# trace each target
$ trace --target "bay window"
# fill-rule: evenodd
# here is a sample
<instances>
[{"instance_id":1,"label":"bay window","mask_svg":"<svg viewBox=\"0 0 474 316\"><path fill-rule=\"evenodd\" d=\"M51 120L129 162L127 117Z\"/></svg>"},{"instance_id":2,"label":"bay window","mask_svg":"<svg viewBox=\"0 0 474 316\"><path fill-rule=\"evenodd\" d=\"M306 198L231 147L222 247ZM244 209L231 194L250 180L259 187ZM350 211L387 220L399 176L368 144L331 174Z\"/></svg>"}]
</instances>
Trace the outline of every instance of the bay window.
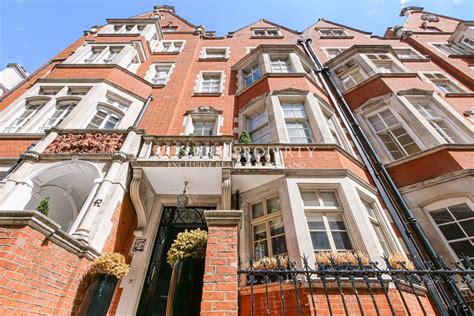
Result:
<instances>
[{"instance_id":1,"label":"bay window","mask_svg":"<svg viewBox=\"0 0 474 316\"><path fill-rule=\"evenodd\" d=\"M311 129L309 121L303 103L283 103L282 106L288 137L290 143L314 143L313 135Z\"/></svg>"},{"instance_id":2,"label":"bay window","mask_svg":"<svg viewBox=\"0 0 474 316\"><path fill-rule=\"evenodd\" d=\"M20 114L3 129L3 133L14 133L21 129L25 125L29 122L32 118L46 103L46 101L27 101L27 102Z\"/></svg>"},{"instance_id":3,"label":"bay window","mask_svg":"<svg viewBox=\"0 0 474 316\"><path fill-rule=\"evenodd\" d=\"M368 54L367 57L373 64L377 69L379 73L398 73L403 72L400 67L396 65L395 61L390 58L388 54Z\"/></svg>"},{"instance_id":4,"label":"bay window","mask_svg":"<svg viewBox=\"0 0 474 316\"><path fill-rule=\"evenodd\" d=\"M264 257L269 257L279 255L283 255L287 253L287 249L285 237L285 231L281 213L280 202L279 197L272 197L255 204L251 205L250 213L251 220L252 240L253 254L256 261Z\"/></svg>"},{"instance_id":5,"label":"bay window","mask_svg":"<svg viewBox=\"0 0 474 316\"><path fill-rule=\"evenodd\" d=\"M415 108L428 122L444 140L449 143L463 143L462 139L458 136L450 126L450 125L444 118L435 108L430 102L426 103L420 102L413 103Z\"/></svg>"},{"instance_id":6,"label":"bay window","mask_svg":"<svg viewBox=\"0 0 474 316\"><path fill-rule=\"evenodd\" d=\"M353 248L345 222L343 212L338 201L336 191L332 190L321 190L303 190L300 192L302 198L308 227L314 251L341 251L352 250Z\"/></svg>"},{"instance_id":7,"label":"bay window","mask_svg":"<svg viewBox=\"0 0 474 316\"><path fill-rule=\"evenodd\" d=\"M42 126L37 130L40 132L44 132L45 129L55 126L59 126L62 122L70 113L75 107L77 105L78 101L74 101L70 100L72 101L66 101L58 102L54 111L52 115L46 121L43 126Z\"/></svg>"},{"instance_id":8,"label":"bay window","mask_svg":"<svg viewBox=\"0 0 474 316\"><path fill-rule=\"evenodd\" d=\"M424 77L430 81L433 85L443 93L463 93L464 91L460 86L455 83L449 78L447 76L440 72L431 72L429 73L422 73Z\"/></svg>"},{"instance_id":9,"label":"bay window","mask_svg":"<svg viewBox=\"0 0 474 316\"><path fill-rule=\"evenodd\" d=\"M415 153L420 151L420 148L407 131L404 126L394 115L390 109L384 109L368 117L368 120L373 129L385 146L391 155L393 159L398 159Z\"/></svg>"},{"instance_id":10,"label":"bay window","mask_svg":"<svg viewBox=\"0 0 474 316\"><path fill-rule=\"evenodd\" d=\"M274 73L290 73L291 71L291 66L288 57L271 57L270 60L271 67L271 71Z\"/></svg>"},{"instance_id":11,"label":"bay window","mask_svg":"<svg viewBox=\"0 0 474 316\"><path fill-rule=\"evenodd\" d=\"M367 215L374 230L378 241L381 246L384 255L388 258L391 254L388 243L385 238L384 234L380 220L380 214L377 208L374 203L363 200L362 201L367 213Z\"/></svg>"},{"instance_id":12,"label":"bay window","mask_svg":"<svg viewBox=\"0 0 474 316\"><path fill-rule=\"evenodd\" d=\"M248 86L252 84L255 81L259 79L260 79L261 75L259 64L257 63L249 68L244 70L243 71L245 85Z\"/></svg>"},{"instance_id":13,"label":"bay window","mask_svg":"<svg viewBox=\"0 0 474 316\"><path fill-rule=\"evenodd\" d=\"M117 114L116 114L111 111L105 109L99 108L91 119L86 128L89 129L115 129L119 123L121 119L121 117Z\"/></svg>"},{"instance_id":14,"label":"bay window","mask_svg":"<svg viewBox=\"0 0 474 316\"><path fill-rule=\"evenodd\" d=\"M252 115L247 118L247 128L250 134L251 140L252 138L252 143L258 144L267 143L271 142L270 132L267 113L264 109Z\"/></svg>"}]
</instances>

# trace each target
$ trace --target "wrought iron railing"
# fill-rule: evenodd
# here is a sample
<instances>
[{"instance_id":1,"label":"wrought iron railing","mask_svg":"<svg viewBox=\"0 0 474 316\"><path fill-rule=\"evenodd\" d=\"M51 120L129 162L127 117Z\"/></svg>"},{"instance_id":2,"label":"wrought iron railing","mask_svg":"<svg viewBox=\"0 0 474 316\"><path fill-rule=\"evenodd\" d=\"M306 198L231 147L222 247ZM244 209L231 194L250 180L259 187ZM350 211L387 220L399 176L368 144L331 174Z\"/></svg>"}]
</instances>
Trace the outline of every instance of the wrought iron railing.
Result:
<instances>
[{"instance_id":1,"label":"wrought iron railing","mask_svg":"<svg viewBox=\"0 0 474 316\"><path fill-rule=\"evenodd\" d=\"M451 268L436 269L427 262L428 269L421 270L409 269L404 262L391 263L387 258L382 265L375 262L364 263L359 259L357 264L336 264L333 259L329 264L316 263L314 267L310 267L307 258L302 258L301 264L278 258L272 261L260 261L256 263L251 260L239 267L239 283L240 315L358 315L429 315L442 314L457 315L472 315L472 311L474 283L473 279L474 273L472 263L463 259L463 264L457 263ZM426 289L433 286L447 290L440 293L445 307L444 312L439 310ZM455 285L460 292L454 293L448 289ZM456 293L462 293L461 297Z\"/></svg>"}]
</instances>

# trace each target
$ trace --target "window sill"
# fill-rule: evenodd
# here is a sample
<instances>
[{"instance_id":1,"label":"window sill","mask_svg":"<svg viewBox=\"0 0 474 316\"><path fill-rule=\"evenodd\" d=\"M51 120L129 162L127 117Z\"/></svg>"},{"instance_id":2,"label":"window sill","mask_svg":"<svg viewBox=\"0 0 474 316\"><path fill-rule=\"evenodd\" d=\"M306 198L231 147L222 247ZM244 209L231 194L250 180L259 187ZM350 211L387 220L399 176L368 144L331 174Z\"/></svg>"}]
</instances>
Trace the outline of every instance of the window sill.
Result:
<instances>
[{"instance_id":1,"label":"window sill","mask_svg":"<svg viewBox=\"0 0 474 316\"><path fill-rule=\"evenodd\" d=\"M459 93L448 93L444 94L444 96L449 98L450 97L464 97L469 98L474 97L474 93L466 92L461 92Z\"/></svg>"},{"instance_id":2,"label":"window sill","mask_svg":"<svg viewBox=\"0 0 474 316\"><path fill-rule=\"evenodd\" d=\"M285 37L281 35L277 36L258 36L252 35L251 37L250 35L250 39L282 39Z\"/></svg>"},{"instance_id":3,"label":"window sill","mask_svg":"<svg viewBox=\"0 0 474 316\"><path fill-rule=\"evenodd\" d=\"M155 55L178 55L180 54L180 50L179 52L165 52L153 51L152 54Z\"/></svg>"},{"instance_id":4,"label":"window sill","mask_svg":"<svg viewBox=\"0 0 474 316\"><path fill-rule=\"evenodd\" d=\"M225 62L229 60L229 58L227 57L209 57L205 58L201 57L198 60L198 61L203 62Z\"/></svg>"},{"instance_id":5,"label":"window sill","mask_svg":"<svg viewBox=\"0 0 474 316\"><path fill-rule=\"evenodd\" d=\"M376 73L376 74L372 76L352 87L348 89L343 91L342 94L345 95L356 90L361 87L371 82L380 78L413 78L418 77L418 73Z\"/></svg>"},{"instance_id":6,"label":"window sill","mask_svg":"<svg viewBox=\"0 0 474 316\"><path fill-rule=\"evenodd\" d=\"M197 97L218 97L222 95L222 92L214 93L195 92L192 95L192 96Z\"/></svg>"},{"instance_id":7,"label":"window sill","mask_svg":"<svg viewBox=\"0 0 474 316\"><path fill-rule=\"evenodd\" d=\"M426 57L422 57L424 58L401 58L399 59L403 62L427 62L431 61L431 59Z\"/></svg>"},{"instance_id":8,"label":"window sill","mask_svg":"<svg viewBox=\"0 0 474 316\"><path fill-rule=\"evenodd\" d=\"M353 36L348 35L344 36L328 36L320 35L320 39L352 39L355 37Z\"/></svg>"},{"instance_id":9,"label":"window sill","mask_svg":"<svg viewBox=\"0 0 474 316\"><path fill-rule=\"evenodd\" d=\"M163 88L167 85L165 84L155 84L151 83L152 88Z\"/></svg>"},{"instance_id":10,"label":"window sill","mask_svg":"<svg viewBox=\"0 0 474 316\"><path fill-rule=\"evenodd\" d=\"M447 58L472 58L473 56L473 55L457 54L452 54L447 56L449 57Z\"/></svg>"},{"instance_id":11,"label":"window sill","mask_svg":"<svg viewBox=\"0 0 474 316\"><path fill-rule=\"evenodd\" d=\"M141 36L141 33L97 33L97 36L102 37L137 37Z\"/></svg>"}]
</instances>

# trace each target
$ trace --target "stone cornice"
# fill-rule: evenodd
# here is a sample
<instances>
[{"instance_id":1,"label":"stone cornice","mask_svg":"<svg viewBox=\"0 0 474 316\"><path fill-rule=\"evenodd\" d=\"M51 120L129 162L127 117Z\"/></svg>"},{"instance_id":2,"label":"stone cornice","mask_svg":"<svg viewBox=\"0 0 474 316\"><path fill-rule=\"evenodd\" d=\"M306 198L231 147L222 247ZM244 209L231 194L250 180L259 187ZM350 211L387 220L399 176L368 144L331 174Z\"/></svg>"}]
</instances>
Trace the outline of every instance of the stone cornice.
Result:
<instances>
[{"instance_id":1,"label":"stone cornice","mask_svg":"<svg viewBox=\"0 0 474 316\"><path fill-rule=\"evenodd\" d=\"M239 226L241 222L243 211L241 210L204 210L204 216L206 220L208 226Z\"/></svg>"},{"instance_id":2,"label":"stone cornice","mask_svg":"<svg viewBox=\"0 0 474 316\"><path fill-rule=\"evenodd\" d=\"M85 257L91 260L95 259L100 253L95 249L73 238L61 229L60 226L49 218L36 211L28 210L24 210L20 211L0 211L0 226L4 227L7 226L29 226L45 235L46 239L49 240L62 248L81 257Z\"/></svg>"}]
</instances>

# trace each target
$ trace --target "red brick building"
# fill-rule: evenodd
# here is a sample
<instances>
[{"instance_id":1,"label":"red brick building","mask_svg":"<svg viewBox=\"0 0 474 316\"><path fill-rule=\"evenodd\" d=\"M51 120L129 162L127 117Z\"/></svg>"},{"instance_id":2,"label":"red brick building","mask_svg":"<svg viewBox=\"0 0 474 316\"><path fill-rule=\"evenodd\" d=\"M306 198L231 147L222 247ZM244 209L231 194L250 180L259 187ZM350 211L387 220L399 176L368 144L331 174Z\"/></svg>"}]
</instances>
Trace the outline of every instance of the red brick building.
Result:
<instances>
[{"instance_id":1,"label":"red brick building","mask_svg":"<svg viewBox=\"0 0 474 316\"><path fill-rule=\"evenodd\" d=\"M381 257L399 254L414 261L418 268L439 253L448 262L466 256L474 260L474 183L473 179L474 93L474 23L427 12L417 7L404 8L405 25L389 28L383 37L323 19L301 32L263 19L221 37L180 17L171 6L157 6L150 12L129 18L107 19L106 25L94 27L36 71L24 83L3 95L0 104L0 314L76 314L88 283L82 279L91 261L103 252L123 252L131 266L129 274L118 284L109 315L164 314L171 269L165 261L166 250L180 230L201 227L209 231L201 309L202 315L251 314L250 290L254 296L255 314L266 314L265 291L257 285L254 293L237 275L237 262L286 254L302 267L301 256L323 251L361 251L372 261L383 261ZM314 295L302 287L296 304L290 289L272 289L272 313L281 313L278 296L287 295L287 315L297 313L296 305L303 314L329 312L320 287ZM400 291L388 287L397 309L395 314L408 314L400 302L413 307L412 314L435 314L436 307L425 288ZM362 305L367 312L374 311L371 301L379 301L381 314L390 313L382 289L359 293L367 301L358 307L356 298L347 296L343 310L335 288L331 288L332 314L357 313ZM48 218L33 210L48 195L51 199ZM186 182L187 208L176 208ZM252 144L238 142L248 133ZM314 266L316 259L310 254L307 264Z\"/></svg>"}]
</instances>

